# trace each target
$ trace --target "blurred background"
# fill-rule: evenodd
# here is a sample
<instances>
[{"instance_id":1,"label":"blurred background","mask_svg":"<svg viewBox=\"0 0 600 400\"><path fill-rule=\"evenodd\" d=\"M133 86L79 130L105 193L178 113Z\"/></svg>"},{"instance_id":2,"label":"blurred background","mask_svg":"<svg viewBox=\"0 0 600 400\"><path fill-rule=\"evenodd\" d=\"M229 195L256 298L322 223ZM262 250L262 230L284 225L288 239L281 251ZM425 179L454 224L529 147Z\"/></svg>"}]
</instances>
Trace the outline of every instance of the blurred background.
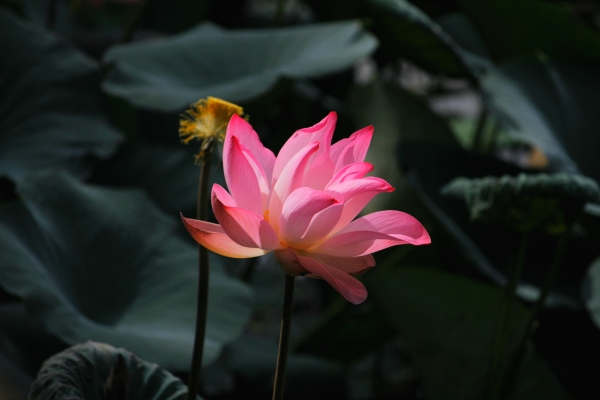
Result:
<instances>
[{"instance_id":1,"label":"blurred background","mask_svg":"<svg viewBox=\"0 0 600 400\"><path fill-rule=\"evenodd\" d=\"M177 133L181 114L197 100L211 95L241 105L264 144L276 153L295 130L314 125L333 110L339 114L334 142L370 124L376 129L367 159L396 190L373 199L364 212L395 208L417 217L432 235L432 245L422 247L401 246L375 254L378 266L361 277L370 295L359 307L349 304L321 280L298 278L293 312L292 345L286 388L287 399L483 399L489 373L491 353L508 274L521 252L524 268L510 320L507 351L511 352L554 262L561 268L537 318L532 338L507 399L588 399L600 397L600 202L597 192L578 198L576 184L551 177L577 176L600 180L600 3L581 0L328 0L0 0L0 399L23 400L44 360L72 345L92 340L124 348L186 380L191 356L195 313L196 247L179 222L179 213L194 217L199 169L193 163L197 145L182 146ZM248 260L230 260L215 256L212 260L208 333L201 395L206 399L269 397L275 363L283 289L283 272L271 256ZM548 173L553 190L516 184L500 206L480 192L446 197L441 189L455 178L522 176L526 179ZM213 159L212 180L225 185L220 157ZM481 218L472 205L482 199L494 218Z\"/></svg>"}]
</instances>

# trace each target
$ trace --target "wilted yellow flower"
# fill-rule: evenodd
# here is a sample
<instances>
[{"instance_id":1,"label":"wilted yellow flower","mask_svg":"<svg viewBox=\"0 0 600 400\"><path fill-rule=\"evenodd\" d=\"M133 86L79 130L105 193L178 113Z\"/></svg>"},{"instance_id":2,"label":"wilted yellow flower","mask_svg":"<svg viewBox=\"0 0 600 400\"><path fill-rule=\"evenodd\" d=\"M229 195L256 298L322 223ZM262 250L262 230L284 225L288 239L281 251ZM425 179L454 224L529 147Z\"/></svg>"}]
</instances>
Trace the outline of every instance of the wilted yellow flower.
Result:
<instances>
[{"instance_id":1,"label":"wilted yellow flower","mask_svg":"<svg viewBox=\"0 0 600 400\"><path fill-rule=\"evenodd\" d=\"M183 114L180 122L179 135L182 139L182 143L187 144L194 139L201 140L200 152L196 155L196 162L201 161L208 151L211 149L215 142L223 142L229 121L234 114L243 116L243 108L237 105L224 100L209 96L205 99L202 99L192 105L192 107Z\"/></svg>"}]
</instances>

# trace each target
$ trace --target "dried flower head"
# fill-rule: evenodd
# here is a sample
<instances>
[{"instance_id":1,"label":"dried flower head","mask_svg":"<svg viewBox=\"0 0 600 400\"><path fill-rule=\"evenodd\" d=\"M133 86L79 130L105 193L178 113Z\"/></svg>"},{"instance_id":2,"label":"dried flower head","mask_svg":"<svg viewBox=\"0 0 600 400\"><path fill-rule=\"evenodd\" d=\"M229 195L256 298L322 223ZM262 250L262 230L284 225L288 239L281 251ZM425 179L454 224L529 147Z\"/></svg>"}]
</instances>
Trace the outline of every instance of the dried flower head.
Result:
<instances>
[{"instance_id":1,"label":"dried flower head","mask_svg":"<svg viewBox=\"0 0 600 400\"><path fill-rule=\"evenodd\" d=\"M202 99L195 103L181 116L183 117L180 121L179 133L182 143L187 144L194 139L201 141L200 150L196 156L196 162L200 162L211 149L216 142L223 142L229 121L234 114L241 116L243 115L243 108L237 105L224 100L209 96L205 99Z\"/></svg>"}]
</instances>

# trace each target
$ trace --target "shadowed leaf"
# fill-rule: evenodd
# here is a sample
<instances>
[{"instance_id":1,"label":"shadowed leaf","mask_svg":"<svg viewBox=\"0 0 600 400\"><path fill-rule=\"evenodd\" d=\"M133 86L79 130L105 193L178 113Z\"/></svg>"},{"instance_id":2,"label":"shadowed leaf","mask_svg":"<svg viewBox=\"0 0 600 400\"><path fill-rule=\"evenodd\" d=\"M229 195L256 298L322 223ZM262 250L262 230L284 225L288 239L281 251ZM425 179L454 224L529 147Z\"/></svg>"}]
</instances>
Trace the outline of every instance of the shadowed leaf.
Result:
<instances>
[{"instance_id":1,"label":"shadowed leaf","mask_svg":"<svg viewBox=\"0 0 600 400\"><path fill-rule=\"evenodd\" d=\"M412 268L408 267L389 271L372 280L372 294L386 310L392 321L403 335L413 354L426 397L432 400L481 399L487 374L494 334L498 319L498 312L503 296L501 291L490 286L430 268ZM537 398L544 399L565 399L569 398L547 367L533 352L528 352L513 391L508 398L512 400ZM514 348L518 334L527 317L526 309L517 304L512 309L509 321L509 347Z\"/></svg>"},{"instance_id":2,"label":"shadowed leaf","mask_svg":"<svg viewBox=\"0 0 600 400\"><path fill-rule=\"evenodd\" d=\"M17 180L28 172L43 167L63 167L80 176L87 174L89 157L106 158L112 153L122 138L109 124L108 118L104 115L101 100L102 95L98 88L100 76L97 64L64 41L32 23L21 20L5 9L0 8L0 53L6 55L0 65L0 174Z\"/></svg>"},{"instance_id":3,"label":"shadowed leaf","mask_svg":"<svg viewBox=\"0 0 600 400\"><path fill-rule=\"evenodd\" d=\"M488 107L507 133L515 138L534 144L545 152L550 161L550 166L554 171L579 172L600 181L600 165L598 156L600 149L597 138L597 131L600 121L596 106L600 101L599 67L576 65L570 62L550 60L542 56L537 59L521 60L503 64L500 68L492 70L482 78L482 87Z\"/></svg>"},{"instance_id":4,"label":"shadowed leaf","mask_svg":"<svg viewBox=\"0 0 600 400\"><path fill-rule=\"evenodd\" d=\"M404 0L365 0L366 14L374 20L373 30L381 40L381 50L392 58L399 57L410 60L433 74L439 74L456 77L472 77L473 73L470 68L463 51L443 29L425 13L409 2Z\"/></svg>"},{"instance_id":5,"label":"shadowed leaf","mask_svg":"<svg viewBox=\"0 0 600 400\"><path fill-rule=\"evenodd\" d=\"M487 1L471 0L457 0L456 2L473 24L481 36L488 50L497 62L525 56L530 56L540 51L551 57L566 59L575 61L600 62L600 33L578 21L565 3L536 0L491 0Z\"/></svg>"},{"instance_id":6,"label":"shadowed leaf","mask_svg":"<svg viewBox=\"0 0 600 400\"><path fill-rule=\"evenodd\" d=\"M197 247L177 236L178 218L170 218L158 210L143 193L135 190L108 189L82 184L66 174L43 171L28 176L18 183L17 191L24 201L5 204L0 208L0 286L24 301L28 314L46 330L71 345L90 339L125 347L150 361L159 363L165 367L183 370L187 369L191 358L196 304L197 268ZM211 265L209 310L204 363L215 360L223 344L238 336L249 316L251 294L250 289L226 275L219 260L216 256Z\"/></svg>"},{"instance_id":7,"label":"shadowed leaf","mask_svg":"<svg viewBox=\"0 0 600 400\"><path fill-rule=\"evenodd\" d=\"M88 342L71 347L53 356L45 362L30 390L29 400L122 400L126 399L137 400L183 400L187 392L187 386L180 380L158 365L147 362L137 357L133 353L121 348L116 348L107 344ZM105 383L110 382L116 364L121 371L126 371L129 376L127 393L122 397L115 397L114 392L105 392Z\"/></svg>"}]
</instances>

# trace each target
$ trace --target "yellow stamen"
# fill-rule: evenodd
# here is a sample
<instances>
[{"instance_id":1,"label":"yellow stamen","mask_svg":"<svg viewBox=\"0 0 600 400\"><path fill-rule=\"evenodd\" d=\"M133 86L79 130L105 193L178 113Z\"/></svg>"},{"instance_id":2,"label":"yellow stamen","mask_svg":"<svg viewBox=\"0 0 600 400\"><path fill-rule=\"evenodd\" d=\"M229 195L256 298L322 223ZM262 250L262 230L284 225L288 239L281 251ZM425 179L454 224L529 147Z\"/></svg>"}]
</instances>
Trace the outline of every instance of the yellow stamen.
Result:
<instances>
[{"instance_id":1,"label":"yellow stamen","mask_svg":"<svg viewBox=\"0 0 600 400\"><path fill-rule=\"evenodd\" d=\"M209 96L205 99L202 99L195 103L181 116L183 117L180 121L179 133L182 143L187 144L194 139L201 141L200 151L196 156L196 162L201 161L205 155L212 147L215 142L223 142L226 132L227 126L233 114L243 115L243 108L227 101Z\"/></svg>"},{"instance_id":2,"label":"yellow stamen","mask_svg":"<svg viewBox=\"0 0 600 400\"><path fill-rule=\"evenodd\" d=\"M269 211L268 209L264 212L263 216L266 221L269 222Z\"/></svg>"}]
</instances>

